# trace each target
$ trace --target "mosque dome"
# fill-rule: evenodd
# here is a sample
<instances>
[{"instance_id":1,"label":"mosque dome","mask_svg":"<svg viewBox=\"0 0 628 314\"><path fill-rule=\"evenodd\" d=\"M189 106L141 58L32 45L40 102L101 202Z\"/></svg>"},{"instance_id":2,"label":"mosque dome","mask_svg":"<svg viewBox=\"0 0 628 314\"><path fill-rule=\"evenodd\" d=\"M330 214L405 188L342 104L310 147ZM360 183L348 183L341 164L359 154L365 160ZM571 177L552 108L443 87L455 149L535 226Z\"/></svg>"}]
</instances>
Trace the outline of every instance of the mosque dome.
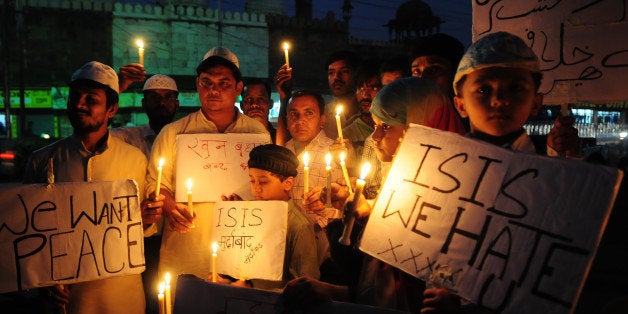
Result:
<instances>
[{"instance_id":1,"label":"mosque dome","mask_svg":"<svg viewBox=\"0 0 628 314\"><path fill-rule=\"evenodd\" d=\"M399 6L397 10L395 19L389 21L385 26L389 28L389 34L395 36L390 40L401 41L410 38L421 37L433 33L438 32L442 22L439 16L434 16L431 7L427 4L420 0L409 0Z\"/></svg>"}]
</instances>

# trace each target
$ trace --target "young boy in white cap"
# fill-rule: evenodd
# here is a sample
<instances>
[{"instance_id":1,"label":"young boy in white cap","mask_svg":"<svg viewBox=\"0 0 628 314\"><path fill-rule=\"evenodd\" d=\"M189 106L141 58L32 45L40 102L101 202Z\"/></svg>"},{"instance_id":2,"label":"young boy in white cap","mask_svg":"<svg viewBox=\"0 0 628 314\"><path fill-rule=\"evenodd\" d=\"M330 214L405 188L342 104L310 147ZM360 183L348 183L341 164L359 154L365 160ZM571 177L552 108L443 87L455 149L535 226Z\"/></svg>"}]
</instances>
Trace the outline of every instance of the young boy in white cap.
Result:
<instances>
[{"instance_id":1,"label":"young boy in white cap","mask_svg":"<svg viewBox=\"0 0 628 314\"><path fill-rule=\"evenodd\" d=\"M315 235L313 226L297 206L290 196L299 165L299 161L292 151L284 147L273 144L267 144L253 148L249 154L248 164L251 187L255 200L279 200L288 202L288 219L286 239L286 246L284 259L283 280L279 281L251 280L252 286L259 289L268 290L281 290L289 281L298 277L305 276L318 279L320 275L317 256ZM223 197L223 199L238 200L239 196L232 194L229 198Z\"/></svg>"},{"instance_id":2,"label":"young boy in white cap","mask_svg":"<svg viewBox=\"0 0 628 314\"><path fill-rule=\"evenodd\" d=\"M110 181L126 179L132 179L137 182L141 200L143 193L147 160L140 150L110 135L107 126L117 112L119 91L117 73L110 67L95 60L84 65L72 75L67 106L68 116L74 130L73 135L60 140L34 152L28 161L24 176L24 183L103 181ZM45 294L56 307L63 308L69 313L145 313L145 303L143 288L140 274L132 274L67 285L59 285L48 288ZM143 213L146 208L146 201L142 201Z\"/></svg>"}]
</instances>

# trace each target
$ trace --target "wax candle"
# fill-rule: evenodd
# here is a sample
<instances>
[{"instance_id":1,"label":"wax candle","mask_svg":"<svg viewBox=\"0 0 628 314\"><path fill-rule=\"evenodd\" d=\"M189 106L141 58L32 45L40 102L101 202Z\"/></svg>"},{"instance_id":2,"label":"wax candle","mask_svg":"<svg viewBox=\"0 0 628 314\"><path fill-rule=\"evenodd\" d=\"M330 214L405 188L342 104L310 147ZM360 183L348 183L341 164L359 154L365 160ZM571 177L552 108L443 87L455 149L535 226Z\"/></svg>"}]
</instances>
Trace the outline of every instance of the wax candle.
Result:
<instances>
[{"instance_id":1,"label":"wax candle","mask_svg":"<svg viewBox=\"0 0 628 314\"><path fill-rule=\"evenodd\" d=\"M356 187L353 199L350 210L345 212L344 225L343 232L338 242L344 245L349 245L351 242L350 238L353 227L355 220L355 208L359 199L361 193L365 185L365 179L369 172L371 167L370 163L366 162L362 167L360 177L356 181Z\"/></svg>"},{"instance_id":2,"label":"wax candle","mask_svg":"<svg viewBox=\"0 0 628 314\"><path fill-rule=\"evenodd\" d=\"M213 242L212 245L212 263L211 267L212 271L212 282L217 282L217 265L216 267L217 259L218 244L217 242Z\"/></svg>"},{"instance_id":3,"label":"wax candle","mask_svg":"<svg viewBox=\"0 0 628 314\"><path fill-rule=\"evenodd\" d=\"M304 171L304 193L308 193L309 191L309 154L306 150L303 155Z\"/></svg>"},{"instance_id":4,"label":"wax candle","mask_svg":"<svg viewBox=\"0 0 628 314\"><path fill-rule=\"evenodd\" d=\"M155 199L160 193L160 187L161 183L162 173L164 162L164 158L160 158L159 161L157 168L158 171L157 176L157 181L155 189Z\"/></svg>"},{"instance_id":5,"label":"wax candle","mask_svg":"<svg viewBox=\"0 0 628 314\"><path fill-rule=\"evenodd\" d=\"M345 181L349 189L349 193L353 193L348 172L345 161L346 156L345 152L341 152L340 155L340 163Z\"/></svg>"},{"instance_id":6,"label":"wax candle","mask_svg":"<svg viewBox=\"0 0 628 314\"><path fill-rule=\"evenodd\" d=\"M138 46L139 62L142 66L144 63L144 44L142 39L137 39L136 44Z\"/></svg>"},{"instance_id":7,"label":"wax candle","mask_svg":"<svg viewBox=\"0 0 628 314\"><path fill-rule=\"evenodd\" d=\"M172 312L172 302L171 287L170 283L171 279L171 277L170 273L166 273L165 276L165 313L167 314L171 314Z\"/></svg>"},{"instance_id":8,"label":"wax candle","mask_svg":"<svg viewBox=\"0 0 628 314\"><path fill-rule=\"evenodd\" d=\"M190 178L188 178L187 183L187 200L188 210L192 218L194 215L193 205L192 190L192 179Z\"/></svg>"},{"instance_id":9,"label":"wax candle","mask_svg":"<svg viewBox=\"0 0 628 314\"><path fill-rule=\"evenodd\" d=\"M162 282L159 284L158 301L159 314L165 314L165 303L164 296L165 288L165 284L166 283Z\"/></svg>"},{"instance_id":10,"label":"wax candle","mask_svg":"<svg viewBox=\"0 0 628 314\"><path fill-rule=\"evenodd\" d=\"M343 109L342 105L338 105L336 108L336 113L335 117L338 134L338 138L339 138L341 142L343 139L342 128L341 124L340 115Z\"/></svg>"},{"instance_id":11,"label":"wax candle","mask_svg":"<svg viewBox=\"0 0 628 314\"><path fill-rule=\"evenodd\" d=\"M326 208L332 208L331 201L331 163L332 157L330 153L327 153L325 157L326 161L326 192L327 190L326 197Z\"/></svg>"},{"instance_id":12,"label":"wax candle","mask_svg":"<svg viewBox=\"0 0 628 314\"><path fill-rule=\"evenodd\" d=\"M285 57L285 61L287 68L290 68L289 59L289 44L288 42L284 42L283 44L283 48Z\"/></svg>"}]
</instances>

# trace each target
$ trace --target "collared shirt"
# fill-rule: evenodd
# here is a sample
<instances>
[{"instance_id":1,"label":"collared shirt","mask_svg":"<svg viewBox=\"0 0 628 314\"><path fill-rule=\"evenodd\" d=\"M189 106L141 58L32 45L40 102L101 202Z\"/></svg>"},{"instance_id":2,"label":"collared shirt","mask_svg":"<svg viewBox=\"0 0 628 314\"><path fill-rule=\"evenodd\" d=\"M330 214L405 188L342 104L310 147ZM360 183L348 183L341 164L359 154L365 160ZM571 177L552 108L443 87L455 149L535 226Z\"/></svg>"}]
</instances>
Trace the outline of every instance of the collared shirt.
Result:
<instances>
[{"instance_id":1,"label":"collared shirt","mask_svg":"<svg viewBox=\"0 0 628 314\"><path fill-rule=\"evenodd\" d=\"M137 182L139 190L140 200L142 199L147 160L140 150L108 134L106 140L93 152L86 150L79 138L73 135L60 140L34 152L29 160L24 177L24 183L46 183L50 175L54 175L54 182L111 181L126 179L132 179ZM71 284L72 291L66 313L87 313L96 310L106 313L145 313L145 298L140 274L133 274Z\"/></svg>"},{"instance_id":2,"label":"collared shirt","mask_svg":"<svg viewBox=\"0 0 628 314\"><path fill-rule=\"evenodd\" d=\"M302 152L297 156L300 163L297 176L291 191L291 196L294 201L312 222L324 228L327 224L329 219L339 218L342 217L342 212L333 208L327 208L324 210L314 212L304 208L303 198L304 190L304 166L302 161L304 152L308 151L309 157L309 189L317 186L326 187L326 166L325 155L330 152L329 148L335 141L326 136L324 131L320 131L314 139L312 139ZM332 163L332 182L337 182L337 180L344 180L342 169L335 159ZM295 153L294 139L290 139L284 146Z\"/></svg>"},{"instance_id":3,"label":"collared shirt","mask_svg":"<svg viewBox=\"0 0 628 314\"><path fill-rule=\"evenodd\" d=\"M185 234L173 230L165 224L163 229L162 242L160 252L159 273L160 279L167 271L173 276L172 286L176 286L176 279L179 274L192 274L204 279L210 275L211 259L210 249L211 237L211 225L214 202L194 203L194 211L196 216L195 227ZM211 133L219 133L215 124L206 118L203 112L199 110L165 126L160 132L154 142L147 174L147 192L154 190L157 177L157 161L163 157L167 162L163 165L162 174L161 188L166 189L175 195L176 189L176 138L178 134ZM226 129L224 133L256 133L269 134L260 122L241 113L234 106L235 119ZM270 144L270 136L266 142Z\"/></svg>"},{"instance_id":4,"label":"collared shirt","mask_svg":"<svg viewBox=\"0 0 628 314\"><path fill-rule=\"evenodd\" d=\"M374 132L374 128L362 120L358 115L349 125L343 128L343 137L349 139L352 143L356 151L357 156L362 156L365 144L365 140Z\"/></svg>"},{"instance_id":5,"label":"collared shirt","mask_svg":"<svg viewBox=\"0 0 628 314\"><path fill-rule=\"evenodd\" d=\"M152 145L156 137L156 134L150 126L151 125L145 125L146 126L126 127L114 128L110 129L110 133L114 136L140 149L144 153L147 158L149 158Z\"/></svg>"}]
</instances>

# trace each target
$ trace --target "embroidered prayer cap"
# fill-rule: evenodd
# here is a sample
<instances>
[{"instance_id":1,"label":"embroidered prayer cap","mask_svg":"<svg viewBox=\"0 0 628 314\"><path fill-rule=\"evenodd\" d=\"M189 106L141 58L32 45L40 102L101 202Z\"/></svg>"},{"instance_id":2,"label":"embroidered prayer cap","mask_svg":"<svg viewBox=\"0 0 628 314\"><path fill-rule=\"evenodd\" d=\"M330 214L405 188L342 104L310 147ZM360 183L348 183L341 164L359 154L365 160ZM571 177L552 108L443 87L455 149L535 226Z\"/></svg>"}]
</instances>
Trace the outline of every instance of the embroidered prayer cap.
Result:
<instances>
[{"instance_id":1,"label":"embroidered prayer cap","mask_svg":"<svg viewBox=\"0 0 628 314\"><path fill-rule=\"evenodd\" d=\"M106 86L110 88L118 94L119 94L119 83L117 73L109 66L97 61L92 61L85 64L80 68L74 72L70 81L74 82L78 80L90 80L101 84Z\"/></svg>"},{"instance_id":2,"label":"embroidered prayer cap","mask_svg":"<svg viewBox=\"0 0 628 314\"><path fill-rule=\"evenodd\" d=\"M222 65L231 68L237 81L241 81L241 73L239 67L239 62L237 56L226 47L216 46L207 51L203 58L203 59L196 69L198 75L203 72L212 67L216 65Z\"/></svg>"},{"instance_id":3,"label":"embroidered prayer cap","mask_svg":"<svg viewBox=\"0 0 628 314\"><path fill-rule=\"evenodd\" d=\"M440 115L436 115L443 112L444 106L449 105L446 97L440 90L437 84L431 80L414 77L407 77L398 79L383 87L375 97L369 112L388 125L405 125L413 123L430 126L435 123L434 119L440 119Z\"/></svg>"},{"instance_id":4,"label":"embroidered prayer cap","mask_svg":"<svg viewBox=\"0 0 628 314\"><path fill-rule=\"evenodd\" d=\"M481 38L471 45L462 58L459 64L453 83L455 94L460 95L455 85L466 75L478 70L491 67L506 67L527 69L533 73L540 72L540 66L538 58L531 48L519 37L507 32L495 32Z\"/></svg>"},{"instance_id":5,"label":"embroidered prayer cap","mask_svg":"<svg viewBox=\"0 0 628 314\"><path fill-rule=\"evenodd\" d=\"M292 151L284 147L274 144L267 144L254 147L249 154L248 164L249 168L255 168L269 171L277 175L288 177L295 177L298 172L299 161Z\"/></svg>"},{"instance_id":6,"label":"embroidered prayer cap","mask_svg":"<svg viewBox=\"0 0 628 314\"><path fill-rule=\"evenodd\" d=\"M156 74L147 79L143 87L143 91L149 90L160 89L170 90L178 92L178 89L175 80L168 76L160 74Z\"/></svg>"}]
</instances>

